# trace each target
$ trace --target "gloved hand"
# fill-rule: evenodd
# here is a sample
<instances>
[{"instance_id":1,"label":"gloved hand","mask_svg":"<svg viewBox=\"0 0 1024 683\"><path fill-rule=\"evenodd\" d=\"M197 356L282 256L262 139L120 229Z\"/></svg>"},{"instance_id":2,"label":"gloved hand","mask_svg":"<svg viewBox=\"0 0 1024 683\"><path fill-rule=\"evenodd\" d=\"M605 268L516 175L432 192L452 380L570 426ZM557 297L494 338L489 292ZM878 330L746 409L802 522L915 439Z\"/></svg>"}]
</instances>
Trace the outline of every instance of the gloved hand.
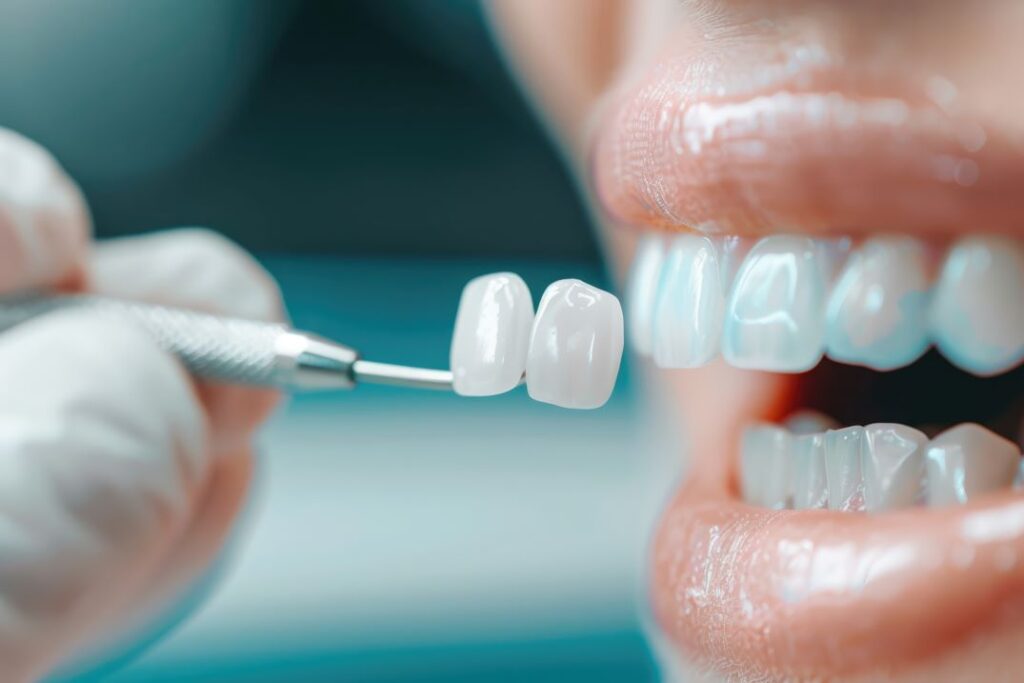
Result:
<instances>
[{"instance_id":1,"label":"gloved hand","mask_svg":"<svg viewBox=\"0 0 1024 683\"><path fill-rule=\"evenodd\" d=\"M139 329L82 312L63 312L33 321L0 335L0 681L36 680L78 648L169 599L199 575L217 553L244 498L252 469L251 436L273 406L276 395L264 390L195 383L173 357L163 352ZM275 284L248 255L213 233L191 229L91 245L89 215L79 190L45 151L21 137L0 129L0 295L30 286L89 291L256 319L279 319L283 313Z\"/></svg>"}]
</instances>

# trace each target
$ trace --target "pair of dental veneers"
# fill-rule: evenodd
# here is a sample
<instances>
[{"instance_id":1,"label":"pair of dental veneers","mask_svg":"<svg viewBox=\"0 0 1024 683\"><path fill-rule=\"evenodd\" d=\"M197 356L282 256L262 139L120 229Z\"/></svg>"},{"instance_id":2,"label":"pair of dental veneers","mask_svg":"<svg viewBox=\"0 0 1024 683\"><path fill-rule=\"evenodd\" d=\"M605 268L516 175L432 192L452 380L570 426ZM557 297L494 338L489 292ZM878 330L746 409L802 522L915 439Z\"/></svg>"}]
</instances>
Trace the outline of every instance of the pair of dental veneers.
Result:
<instances>
[{"instance_id":1,"label":"pair of dental veneers","mask_svg":"<svg viewBox=\"0 0 1024 683\"><path fill-rule=\"evenodd\" d=\"M454 391L463 396L485 396L505 393L520 384L524 375L529 395L535 400L568 408L587 409L599 407L606 403L615 385L623 349L623 317L619 300L612 294L575 279L559 280L547 286L535 315L530 290L518 275L511 273L496 273L472 279L465 287L460 300L451 347L450 358Z\"/></svg>"}]
</instances>

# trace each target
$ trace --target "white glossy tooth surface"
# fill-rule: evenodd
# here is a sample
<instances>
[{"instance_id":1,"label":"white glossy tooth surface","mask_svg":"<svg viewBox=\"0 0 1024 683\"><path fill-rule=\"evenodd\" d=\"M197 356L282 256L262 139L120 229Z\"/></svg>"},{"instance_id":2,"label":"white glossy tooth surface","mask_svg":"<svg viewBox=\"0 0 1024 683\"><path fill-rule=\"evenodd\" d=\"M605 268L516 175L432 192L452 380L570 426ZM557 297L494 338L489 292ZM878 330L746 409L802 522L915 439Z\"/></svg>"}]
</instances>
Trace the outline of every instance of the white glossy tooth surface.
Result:
<instances>
[{"instance_id":1,"label":"white glossy tooth surface","mask_svg":"<svg viewBox=\"0 0 1024 683\"><path fill-rule=\"evenodd\" d=\"M631 343L636 352L645 356L651 355L653 351L652 339L654 310L665 254L664 239L658 235L647 235L640 239L637 247L627 289L626 321Z\"/></svg>"},{"instance_id":2,"label":"white glossy tooth surface","mask_svg":"<svg viewBox=\"0 0 1024 683\"><path fill-rule=\"evenodd\" d=\"M976 424L969 423L959 425L944 432L931 441L927 450L927 499L929 505L938 506L967 502L977 495L1012 486L1020 465L1020 453L1017 445Z\"/></svg>"},{"instance_id":3,"label":"white glossy tooth surface","mask_svg":"<svg viewBox=\"0 0 1024 683\"><path fill-rule=\"evenodd\" d=\"M925 472L925 454L928 438L921 432L905 425L880 423L867 426L864 430L860 451L864 490L864 508L870 512L883 511L912 506L917 502Z\"/></svg>"},{"instance_id":4,"label":"white glossy tooth surface","mask_svg":"<svg viewBox=\"0 0 1024 683\"><path fill-rule=\"evenodd\" d=\"M865 365L880 370L897 368L911 363L923 354L928 344L928 327L927 323L929 292L925 250L919 242L911 238L883 237L869 240L851 256L834 287L828 303L826 318L826 349L829 357L840 362Z\"/></svg>"},{"instance_id":5,"label":"white glossy tooth surface","mask_svg":"<svg viewBox=\"0 0 1024 683\"><path fill-rule=\"evenodd\" d=\"M623 346L623 316L618 299L612 294L575 279L553 282L544 293L535 318L529 348L526 371L528 392L533 399L568 408L598 408L607 401L614 387L620 364Z\"/></svg>"},{"instance_id":6,"label":"white glossy tooth surface","mask_svg":"<svg viewBox=\"0 0 1024 683\"><path fill-rule=\"evenodd\" d=\"M812 240L793 236L774 236L763 239L754 246L744 261L738 273L727 305L722 342L723 357L735 367L784 372L801 372L814 367L822 357L824 338L824 304L826 285L817 251Z\"/></svg>"},{"instance_id":7,"label":"white glossy tooth surface","mask_svg":"<svg viewBox=\"0 0 1024 683\"><path fill-rule=\"evenodd\" d=\"M475 278L466 285L461 295L450 352L450 365L453 375L453 384L455 392L467 396L482 396L499 394L510 390L518 384L526 367L528 349L534 314L530 292L521 278L514 273L496 273Z\"/></svg>"},{"instance_id":8,"label":"white glossy tooth surface","mask_svg":"<svg viewBox=\"0 0 1024 683\"><path fill-rule=\"evenodd\" d=\"M860 450L864 432L864 427L854 426L836 430L827 431L825 437L825 467L828 492L828 508L834 510L859 511L864 509L863 496L863 478L861 469Z\"/></svg>"},{"instance_id":9,"label":"white glossy tooth surface","mask_svg":"<svg viewBox=\"0 0 1024 683\"><path fill-rule=\"evenodd\" d=\"M828 492L825 469L825 433L812 433L795 436L792 441L793 457L793 508L798 509L819 509L828 507Z\"/></svg>"},{"instance_id":10,"label":"white glossy tooth surface","mask_svg":"<svg viewBox=\"0 0 1024 683\"><path fill-rule=\"evenodd\" d=\"M998 237L968 237L957 243L947 256L935 293L931 314L932 331L936 345L949 360L962 368L981 375L997 374L1014 366L1024 357L1024 309L1019 300L1024 287L1024 248L1016 240Z\"/></svg>"},{"instance_id":11,"label":"white glossy tooth surface","mask_svg":"<svg viewBox=\"0 0 1024 683\"><path fill-rule=\"evenodd\" d=\"M655 306L653 350L655 363L662 368L689 368L706 364L718 354L724 305L720 266L715 247L707 238L690 235L675 237L670 246L664 263Z\"/></svg>"},{"instance_id":12,"label":"white glossy tooth surface","mask_svg":"<svg viewBox=\"0 0 1024 683\"><path fill-rule=\"evenodd\" d=\"M744 431L741 447L741 486L744 500L755 505L779 509L787 507L790 500L790 493L792 466L792 438L788 431L773 425L753 425Z\"/></svg>"}]
</instances>

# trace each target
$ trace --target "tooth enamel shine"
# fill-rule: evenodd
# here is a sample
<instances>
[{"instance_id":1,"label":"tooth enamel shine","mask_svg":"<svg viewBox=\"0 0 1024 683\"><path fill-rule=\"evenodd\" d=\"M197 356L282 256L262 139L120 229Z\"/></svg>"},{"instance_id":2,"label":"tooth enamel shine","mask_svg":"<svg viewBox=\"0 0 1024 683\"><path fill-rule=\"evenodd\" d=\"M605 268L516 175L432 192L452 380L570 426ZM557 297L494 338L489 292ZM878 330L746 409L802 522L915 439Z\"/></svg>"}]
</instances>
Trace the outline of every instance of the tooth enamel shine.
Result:
<instances>
[{"instance_id":1,"label":"tooth enamel shine","mask_svg":"<svg viewBox=\"0 0 1024 683\"><path fill-rule=\"evenodd\" d=\"M715 248L707 238L689 235L674 238L666 257L658 292L654 318L654 361L661 368L689 368L704 365L718 355L724 304L720 267Z\"/></svg>"},{"instance_id":2,"label":"tooth enamel shine","mask_svg":"<svg viewBox=\"0 0 1024 683\"><path fill-rule=\"evenodd\" d=\"M861 445L861 468L864 484L864 506L867 511L874 512L913 506L920 497L925 470L925 450L928 439L922 432L904 425L894 424L875 424L865 427Z\"/></svg>"},{"instance_id":3,"label":"tooth enamel shine","mask_svg":"<svg viewBox=\"0 0 1024 683\"><path fill-rule=\"evenodd\" d=\"M825 436L825 467L828 490L828 507L833 510L858 511L863 509L863 476L861 468L860 450L865 428L858 426L853 426L837 430L829 430Z\"/></svg>"},{"instance_id":4,"label":"tooth enamel shine","mask_svg":"<svg viewBox=\"0 0 1024 683\"><path fill-rule=\"evenodd\" d=\"M841 362L864 365L879 370L893 369L910 364L924 353L928 344L927 318L929 291L924 247L917 241L909 238L887 237L870 239L850 257L830 296L826 317L826 344L828 357Z\"/></svg>"},{"instance_id":5,"label":"tooth enamel shine","mask_svg":"<svg viewBox=\"0 0 1024 683\"><path fill-rule=\"evenodd\" d=\"M828 491L825 468L825 433L813 433L796 436L793 440L793 509L820 509L828 507Z\"/></svg>"},{"instance_id":6,"label":"tooth enamel shine","mask_svg":"<svg viewBox=\"0 0 1024 683\"><path fill-rule=\"evenodd\" d=\"M1012 368L1024 358L1024 307L1020 303L1020 294L1024 289L1024 247L1015 240L999 237L968 237L957 243L947 256L932 305L931 318L935 343L947 358L959 366L980 375L992 375Z\"/></svg>"},{"instance_id":7,"label":"tooth enamel shine","mask_svg":"<svg viewBox=\"0 0 1024 683\"><path fill-rule=\"evenodd\" d=\"M528 392L532 399L568 408L598 408L607 401L614 387L620 364L623 347L623 315L618 299L612 294L575 279L553 282L544 293L535 318L530 340L526 371Z\"/></svg>"},{"instance_id":8,"label":"tooth enamel shine","mask_svg":"<svg viewBox=\"0 0 1024 683\"><path fill-rule=\"evenodd\" d=\"M1019 450L1015 444L976 424L968 423L959 425L944 432L931 441L927 450L927 499L930 506L939 506L967 502L979 495L1011 486L1017 474L1021 459Z\"/></svg>"},{"instance_id":9,"label":"tooth enamel shine","mask_svg":"<svg viewBox=\"0 0 1024 683\"><path fill-rule=\"evenodd\" d=\"M741 486L744 499L757 505L778 509L787 508L790 501L790 491L792 468L792 438L788 431L773 425L756 425L748 428L744 431L741 447Z\"/></svg>"},{"instance_id":10,"label":"tooth enamel shine","mask_svg":"<svg viewBox=\"0 0 1024 683\"><path fill-rule=\"evenodd\" d=\"M772 236L759 241L747 256L738 273L726 310L722 344L723 357L736 367L785 372L801 372L813 368L822 357L824 341L824 305L826 285L814 242L807 238L791 236Z\"/></svg>"},{"instance_id":11,"label":"tooth enamel shine","mask_svg":"<svg viewBox=\"0 0 1024 683\"><path fill-rule=\"evenodd\" d=\"M649 235L642 238L637 247L627 289L626 317L630 340L636 352L645 356L651 355L653 350L652 336L655 304L665 256L665 248L661 235Z\"/></svg>"},{"instance_id":12,"label":"tooth enamel shine","mask_svg":"<svg viewBox=\"0 0 1024 683\"><path fill-rule=\"evenodd\" d=\"M527 286L518 275L511 273L496 273L475 278L465 286L460 300L450 352L450 365L453 375L453 387L456 393L467 396L486 396L504 393L518 385L526 366L529 341L534 314L531 296Z\"/></svg>"}]
</instances>

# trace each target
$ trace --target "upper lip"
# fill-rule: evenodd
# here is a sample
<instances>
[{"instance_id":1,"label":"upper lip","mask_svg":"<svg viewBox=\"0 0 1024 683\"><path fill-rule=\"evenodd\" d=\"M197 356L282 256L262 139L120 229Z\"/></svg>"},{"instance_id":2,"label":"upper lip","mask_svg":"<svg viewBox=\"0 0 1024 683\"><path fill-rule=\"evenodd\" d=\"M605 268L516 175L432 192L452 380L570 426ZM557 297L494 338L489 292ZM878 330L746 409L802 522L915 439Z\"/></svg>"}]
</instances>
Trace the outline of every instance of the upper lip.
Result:
<instances>
[{"instance_id":1,"label":"upper lip","mask_svg":"<svg viewBox=\"0 0 1024 683\"><path fill-rule=\"evenodd\" d=\"M608 212L619 224L753 235L781 229L804 233L881 231L942 234L982 225L990 233L1020 230L1019 188L1024 175L1024 158L1020 141L994 121L944 92L953 87L936 77L930 82L898 82L891 76L857 74L812 60L786 69L767 70L773 77L744 80L730 76L734 71L757 71L752 64L714 59L698 52L668 59L651 77L625 93L603 119L592 150L594 190ZM729 87L713 87L698 76L708 70Z\"/></svg>"}]
</instances>

